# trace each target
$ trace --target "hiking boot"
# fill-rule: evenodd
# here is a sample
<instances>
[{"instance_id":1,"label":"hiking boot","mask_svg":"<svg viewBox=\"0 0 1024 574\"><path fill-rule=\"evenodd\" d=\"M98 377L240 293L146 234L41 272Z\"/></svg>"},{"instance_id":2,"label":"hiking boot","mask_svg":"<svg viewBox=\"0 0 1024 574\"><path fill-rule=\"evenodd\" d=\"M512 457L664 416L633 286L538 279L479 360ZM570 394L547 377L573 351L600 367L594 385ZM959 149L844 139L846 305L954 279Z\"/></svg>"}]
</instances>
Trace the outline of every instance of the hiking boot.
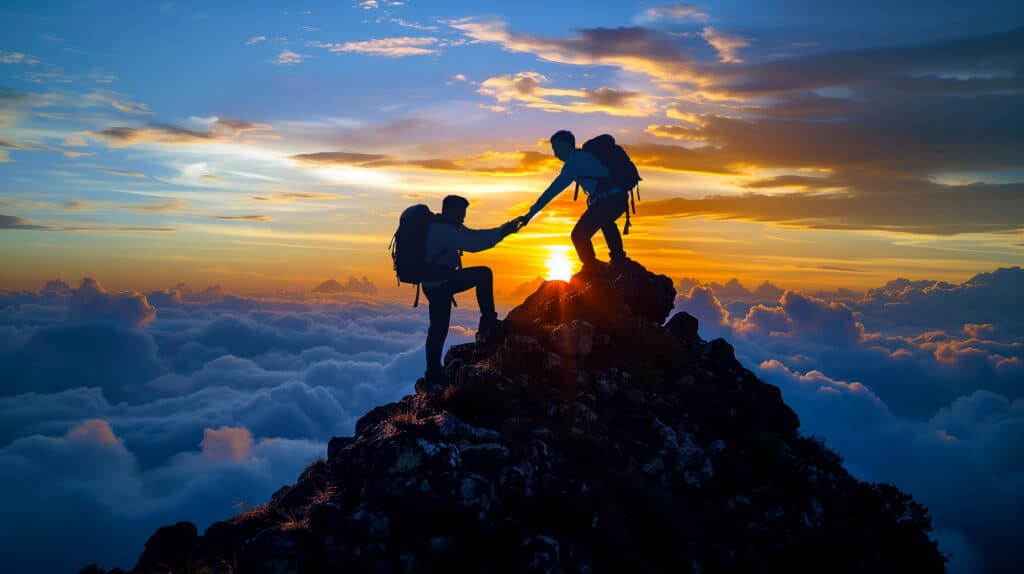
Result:
<instances>
[{"instance_id":1,"label":"hiking boot","mask_svg":"<svg viewBox=\"0 0 1024 574\"><path fill-rule=\"evenodd\" d=\"M615 266L621 266L628 263L634 261L628 257L624 254L620 255L615 255L611 256L610 261L610 265Z\"/></svg>"},{"instance_id":2,"label":"hiking boot","mask_svg":"<svg viewBox=\"0 0 1024 574\"><path fill-rule=\"evenodd\" d=\"M599 273L607 269L610 264L606 262L595 259L593 260L583 262L580 272L582 274L592 274Z\"/></svg>"},{"instance_id":3,"label":"hiking boot","mask_svg":"<svg viewBox=\"0 0 1024 574\"><path fill-rule=\"evenodd\" d=\"M432 369L428 368L423 377L417 381L415 387L416 391L430 393L440 391L448 386L448 381L446 376L441 368Z\"/></svg>"},{"instance_id":4,"label":"hiking boot","mask_svg":"<svg viewBox=\"0 0 1024 574\"><path fill-rule=\"evenodd\" d=\"M479 334L488 334L502 330L506 325L506 321L498 319L496 314L491 315L482 315L477 330Z\"/></svg>"}]
</instances>

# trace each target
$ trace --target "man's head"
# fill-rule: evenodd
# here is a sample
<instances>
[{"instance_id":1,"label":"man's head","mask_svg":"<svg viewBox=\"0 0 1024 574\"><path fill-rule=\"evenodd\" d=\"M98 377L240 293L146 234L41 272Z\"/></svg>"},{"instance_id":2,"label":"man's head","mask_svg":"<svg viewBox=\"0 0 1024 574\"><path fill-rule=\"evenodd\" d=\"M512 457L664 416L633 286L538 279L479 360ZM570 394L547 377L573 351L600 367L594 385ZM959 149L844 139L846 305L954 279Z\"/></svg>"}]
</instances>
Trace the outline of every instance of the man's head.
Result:
<instances>
[{"instance_id":1,"label":"man's head","mask_svg":"<svg viewBox=\"0 0 1024 574\"><path fill-rule=\"evenodd\" d=\"M555 156L564 162L568 159L569 155L575 148L575 138L571 131L565 130L560 130L551 135L550 142Z\"/></svg>"},{"instance_id":2,"label":"man's head","mask_svg":"<svg viewBox=\"0 0 1024 574\"><path fill-rule=\"evenodd\" d=\"M464 222L469 201L460 196L450 195L444 198L442 204L442 216L447 220L460 225Z\"/></svg>"}]
</instances>

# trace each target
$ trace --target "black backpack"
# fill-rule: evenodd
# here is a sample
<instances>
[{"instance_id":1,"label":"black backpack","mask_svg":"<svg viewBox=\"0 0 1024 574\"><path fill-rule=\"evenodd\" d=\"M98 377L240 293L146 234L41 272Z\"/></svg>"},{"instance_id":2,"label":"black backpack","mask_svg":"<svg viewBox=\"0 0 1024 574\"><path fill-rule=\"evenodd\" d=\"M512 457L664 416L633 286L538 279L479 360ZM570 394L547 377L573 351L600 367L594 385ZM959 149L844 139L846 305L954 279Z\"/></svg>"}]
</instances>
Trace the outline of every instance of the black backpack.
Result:
<instances>
[{"instance_id":1,"label":"black backpack","mask_svg":"<svg viewBox=\"0 0 1024 574\"><path fill-rule=\"evenodd\" d=\"M610 180L595 176L590 176L591 179L600 179L599 188L609 189L613 187L618 187L630 193L630 206L635 214L634 190L635 188L636 200L639 200L639 183L641 179L636 166L622 147L618 145L610 134L603 134L586 141L581 148L595 156L608 170L611 176ZM626 210L626 223L622 234L627 235L631 226L629 209ZM578 181L574 195L574 201L578 198L579 186Z\"/></svg>"},{"instance_id":2,"label":"black backpack","mask_svg":"<svg viewBox=\"0 0 1024 574\"><path fill-rule=\"evenodd\" d=\"M428 228L431 223L446 221L438 214L434 214L426 205L419 204L406 208L401 215L399 225L389 246L398 282L414 284L418 287L413 307L419 306L420 283L424 280L435 280L444 278L451 271L446 266L431 262L427 262L425 253Z\"/></svg>"}]
</instances>

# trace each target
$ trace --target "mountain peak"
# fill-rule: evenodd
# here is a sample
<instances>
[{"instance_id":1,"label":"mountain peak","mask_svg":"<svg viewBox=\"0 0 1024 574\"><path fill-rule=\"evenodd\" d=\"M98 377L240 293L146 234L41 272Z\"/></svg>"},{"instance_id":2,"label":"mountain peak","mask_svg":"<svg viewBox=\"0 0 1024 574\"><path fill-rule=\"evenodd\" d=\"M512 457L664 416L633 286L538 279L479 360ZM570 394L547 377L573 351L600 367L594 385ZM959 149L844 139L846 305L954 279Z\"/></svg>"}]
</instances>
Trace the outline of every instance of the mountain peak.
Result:
<instances>
[{"instance_id":1,"label":"mountain peak","mask_svg":"<svg viewBox=\"0 0 1024 574\"><path fill-rule=\"evenodd\" d=\"M415 394L371 410L358 421L354 436L331 438L326 458L309 466L293 485L281 487L266 505L210 526L201 537L189 522L159 529L133 573L156 572L152 564L204 566L211 572L420 572L424 571L533 572L943 572L944 559L927 535L932 526L926 509L892 486L858 481L842 467L841 459L818 441L798 434L799 421L777 390L738 363L728 341L700 339L697 319L681 311L666 322L676 295L670 279L630 261L562 282L547 281L508 314L505 330L450 348L444 366L451 387L429 393L420 380Z\"/></svg>"}]
</instances>

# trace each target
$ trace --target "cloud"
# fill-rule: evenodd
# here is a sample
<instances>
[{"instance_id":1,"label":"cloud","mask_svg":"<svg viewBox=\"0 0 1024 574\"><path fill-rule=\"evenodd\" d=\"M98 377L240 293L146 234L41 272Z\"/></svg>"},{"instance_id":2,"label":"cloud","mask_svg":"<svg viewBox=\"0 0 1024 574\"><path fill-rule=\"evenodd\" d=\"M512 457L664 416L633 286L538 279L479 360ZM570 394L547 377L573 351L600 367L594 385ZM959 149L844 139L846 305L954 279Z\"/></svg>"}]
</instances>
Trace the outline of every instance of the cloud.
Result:
<instances>
[{"instance_id":1,"label":"cloud","mask_svg":"<svg viewBox=\"0 0 1024 574\"><path fill-rule=\"evenodd\" d=\"M36 230L42 230L47 229L45 226L29 223L26 219L19 216L15 216L0 214L0 229L13 229Z\"/></svg>"},{"instance_id":2,"label":"cloud","mask_svg":"<svg viewBox=\"0 0 1024 574\"><path fill-rule=\"evenodd\" d=\"M434 46L438 43L438 39L434 37L394 37L352 42L336 43L308 42L307 47L324 48L333 53L355 53L378 56L393 57L400 57L435 54L440 52Z\"/></svg>"},{"instance_id":3,"label":"cloud","mask_svg":"<svg viewBox=\"0 0 1024 574\"><path fill-rule=\"evenodd\" d=\"M311 293L330 294L355 293L355 294L374 295L377 293L377 289L373 282L366 277L358 279L353 276L349 276L346 283L342 284L333 279L330 279L322 283L313 289Z\"/></svg>"},{"instance_id":4,"label":"cloud","mask_svg":"<svg viewBox=\"0 0 1024 574\"><path fill-rule=\"evenodd\" d=\"M261 201L282 202L290 202L303 200L320 201L325 201L346 199L350 199L350 196L330 193L296 192L283 192L265 196L254 196L250 199Z\"/></svg>"},{"instance_id":5,"label":"cloud","mask_svg":"<svg viewBox=\"0 0 1024 574\"><path fill-rule=\"evenodd\" d=\"M700 78L700 73L690 56L678 47L665 36L653 30L640 27L596 28L581 29L578 36L567 38L544 37L527 33L509 31L504 22L462 19L448 22L449 26L460 31L473 40L497 44L510 51L534 54L544 60L559 63L577 65L604 65L616 67L626 71L642 73L667 84L676 84L682 82L697 82Z\"/></svg>"},{"instance_id":6,"label":"cloud","mask_svg":"<svg viewBox=\"0 0 1024 574\"><path fill-rule=\"evenodd\" d=\"M69 315L72 319L85 321L101 319L111 320L121 325L132 327L144 326L155 318L156 310L148 302L144 294L136 292L109 293L95 278L83 278L79 287L70 291L68 302Z\"/></svg>"},{"instance_id":7,"label":"cloud","mask_svg":"<svg viewBox=\"0 0 1024 574\"><path fill-rule=\"evenodd\" d=\"M661 21L682 22L686 21L699 22L708 22L709 16L698 5L687 3L678 3L674 4L646 9L638 18L638 22L653 23Z\"/></svg>"},{"instance_id":8,"label":"cloud","mask_svg":"<svg viewBox=\"0 0 1024 574\"><path fill-rule=\"evenodd\" d=\"M42 60L33 56L18 52L0 51L0 63L5 64L22 64L32 66L41 63Z\"/></svg>"},{"instance_id":9,"label":"cloud","mask_svg":"<svg viewBox=\"0 0 1024 574\"><path fill-rule=\"evenodd\" d=\"M699 129L694 127L688 126L666 125L650 124L645 129L645 133L658 137L680 140L698 141L702 141L706 138L701 134Z\"/></svg>"},{"instance_id":10,"label":"cloud","mask_svg":"<svg viewBox=\"0 0 1024 574\"><path fill-rule=\"evenodd\" d=\"M297 64L310 57L310 56L297 53L287 49L280 52L273 62L279 65L292 65Z\"/></svg>"},{"instance_id":11,"label":"cloud","mask_svg":"<svg viewBox=\"0 0 1024 574\"><path fill-rule=\"evenodd\" d=\"M894 482L928 506L936 526L941 550L955 552L949 567L951 572L1013 572L1015 549L1022 539L1012 525L1024 507L1024 482L1020 474L1024 458L1015 446L1024 436L1024 400L1010 401L1004 396L981 390L957 399L924 422L897 417L862 384L833 380L817 370L803 374L792 372L776 360L760 365L761 376L780 387L785 401L799 413L804 431L826 437L828 445L838 451L854 474L864 480Z\"/></svg>"},{"instance_id":12,"label":"cloud","mask_svg":"<svg viewBox=\"0 0 1024 574\"><path fill-rule=\"evenodd\" d=\"M11 486L0 498L5 508L4 525L10 534L0 544L0 557L11 570L28 572L73 571L93 562L130 568L142 551L143 544L155 529L187 515L203 530L213 522L239 512L238 503L254 505L263 501L282 484L289 483L327 447L321 442L262 438L250 447L251 456L242 459L211 457L209 443L219 447L232 444L225 433L249 432L243 428L207 429L215 439L210 443L205 437L200 451L184 451L160 467L146 470L105 419L88 420L60 436L34 435L20 438L0 449L0 464L4 465L6 483ZM58 537L63 541L61 552L42 552L47 540Z\"/></svg>"},{"instance_id":13,"label":"cloud","mask_svg":"<svg viewBox=\"0 0 1024 574\"><path fill-rule=\"evenodd\" d=\"M147 176L141 172L124 170L112 169L99 169L100 172L109 175L120 177L126 177L143 179Z\"/></svg>"},{"instance_id":14,"label":"cloud","mask_svg":"<svg viewBox=\"0 0 1024 574\"><path fill-rule=\"evenodd\" d=\"M259 43L267 40L267 36L255 36L248 39L245 43L247 45L251 45Z\"/></svg>"},{"instance_id":15,"label":"cloud","mask_svg":"<svg viewBox=\"0 0 1024 574\"><path fill-rule=\"evenodd\" d=\"M133 115L149 115L154 114L147 104L131 102L123 99L116 93L107 91L97 91L82 96L86 101L101 105L108 105L123 113Z\"/></svg>"},{"instance_id":16,"label":"cloud","mask_svg":"<svg viewBox=\"0 0 1024 574\"><path fill-rule=\"evenodd\" d=\"M148 127L140 128L117 126L108 128L95 132L90 132L90 136L104 141L114 147L123 147L141 144L185 145L226 141L223 137L211 133L201 132L166 124L150 124Z\"/></svg>"},{"instance_id":17,"label":"cloud","mask_svg":"<svg viewBox=\"0 0 1024 574\"><path fill-rule=\"evenodd\" d=\"M720 219L735 219L768 222L797 227L849 230L875 230L938 235L953 235L963 233L1009 231L1021 229L1023 223L1012 215L1024 208L1024 185L1016 184L996 185L982 184L951 186L932 183L905 183L887 197L857 193L823 193L801 192L773 195L751 193L731 196L710 196L696 199L676 198L644 202L644 214L668 216L702 216ZM809 178L786 181L791 184L810 185ZM692 163L675 165L679 167L698 167L700 161L695 158ZM878 209L881 202L886 209Z\"/></svg>"},{"instance_id":18,"label":"cloud","mask_svg":"<svg viewBox=\"0 0 1024 574\"><path fill-rule=\"evenodd\" d=\"M252 455L253 439L252 433L245 427L231 427L223 426L216 430L208 428L204 430L204 439L200 442L201 456L213 460L227 460L238 461L247 459Z\"/></svg>"},{"instance_id":19,"label":"cloud","mask_svg":"<svg viewBox=\"0 0 1024 574\"><path fill-rule=\"evenodd\" d=\"M547 88L540 85L548 82L548 78L536 72L521 72L514 74L489 78L481 83L478 93L494 98L499 104L518 102L527 107L550 112L592 113L601 112L612 115L642 117L650 114L653 108L653 104L650 99L640 92L622 91L607 87L572 89Z\"/></svg>"},{"instance_id":20,"label":"cloud","mask_svg":"<svg viewBox=\"0 0 1024 574\"><path fill-rule=\"evenodd\" d=\"M780 288L767 283L752 291L736 281L709 285L693 279L682 279L676 306L698 317L704 338L725 336L735 347L738 358L767 381L780 387L785 401L799 414L804 432L820 435L845 458L845 465L860 479L895 483L926 504L934 517L941 549L956 553L950 572L1013 571L1014 551L1024 539L1011 525L1024 507L1024 456L1016 446L1024 432L1024 391L1018 382L1024 377L1024 325L1018 305L1012 303L1024 273L1020 268L1005 268L976 276L960 284L938 281L897 279L861 295L839 291L844 301L829 301L789 289L772 299Z\"/></svg>"},{"instance_id":21,"label":"cloud","mask_svg":"<svg viewBox=\"0 0 1024 574\"><path fill-rule=\"evenodd\" d=\"M247 215L223 216L212 216L213 219L216 219L232 221L253 221L264 222L272 220L271 216L262 214L249 214Z\"/></svg>"},{"instance_id":22,"label":"cloud","mask_svg":"<svg viewBox=\"0 0 1024 574\"><path fill-rule=\"evenodd\" d=\"M749 41L739 36L728 34L711 27L705 27L702 32L702 37L713 47L717 50L721 61L727 63L741 63L744 61L738 57L739 50L750 45Z\"/></svg>"},{"instance_id":23,"label":"cloud","mask_svg":"<svg viewBox=\"0 0 1024 574\"><path fill-rule=\"evenodd\" d=\"M528 175L550 171L558 160L552 156L534 151L500 152L487 152L474 156L450 159L437 158L427 159L401 159L385 154L368 154L356 152L338 151L336 152L319 152L294 155L290 158L310 167L325 167L335 165L344 165L365 168L389 168L418 169L436 171L449 171L463 173L500 176L517 175Z\"/></svg>"},{"instance_id":24,"label":"cloud","mask_svg":"<svg viewBox=\"0 0 1024 574\"><path fill-rule=\"evenodd\" d=\"M214 123L217 128L221 128L232 133L236 136L248 132L253 132L272 131L272 126L241 120L217 117Z\"/></svg>"},{"instance_id":25,"label":"cloud","mask_svg":"<svg viewBox=\"0 0 1024 574\"><path fill-rule=\"evenodd\" d=\"M170 198L172 199L162 200L147 203L132 205L126 205L125 208L130 210L149 213L171 213L181 210L185 203L183 199L179 198Z\"/></svg>"}]
</instances>

